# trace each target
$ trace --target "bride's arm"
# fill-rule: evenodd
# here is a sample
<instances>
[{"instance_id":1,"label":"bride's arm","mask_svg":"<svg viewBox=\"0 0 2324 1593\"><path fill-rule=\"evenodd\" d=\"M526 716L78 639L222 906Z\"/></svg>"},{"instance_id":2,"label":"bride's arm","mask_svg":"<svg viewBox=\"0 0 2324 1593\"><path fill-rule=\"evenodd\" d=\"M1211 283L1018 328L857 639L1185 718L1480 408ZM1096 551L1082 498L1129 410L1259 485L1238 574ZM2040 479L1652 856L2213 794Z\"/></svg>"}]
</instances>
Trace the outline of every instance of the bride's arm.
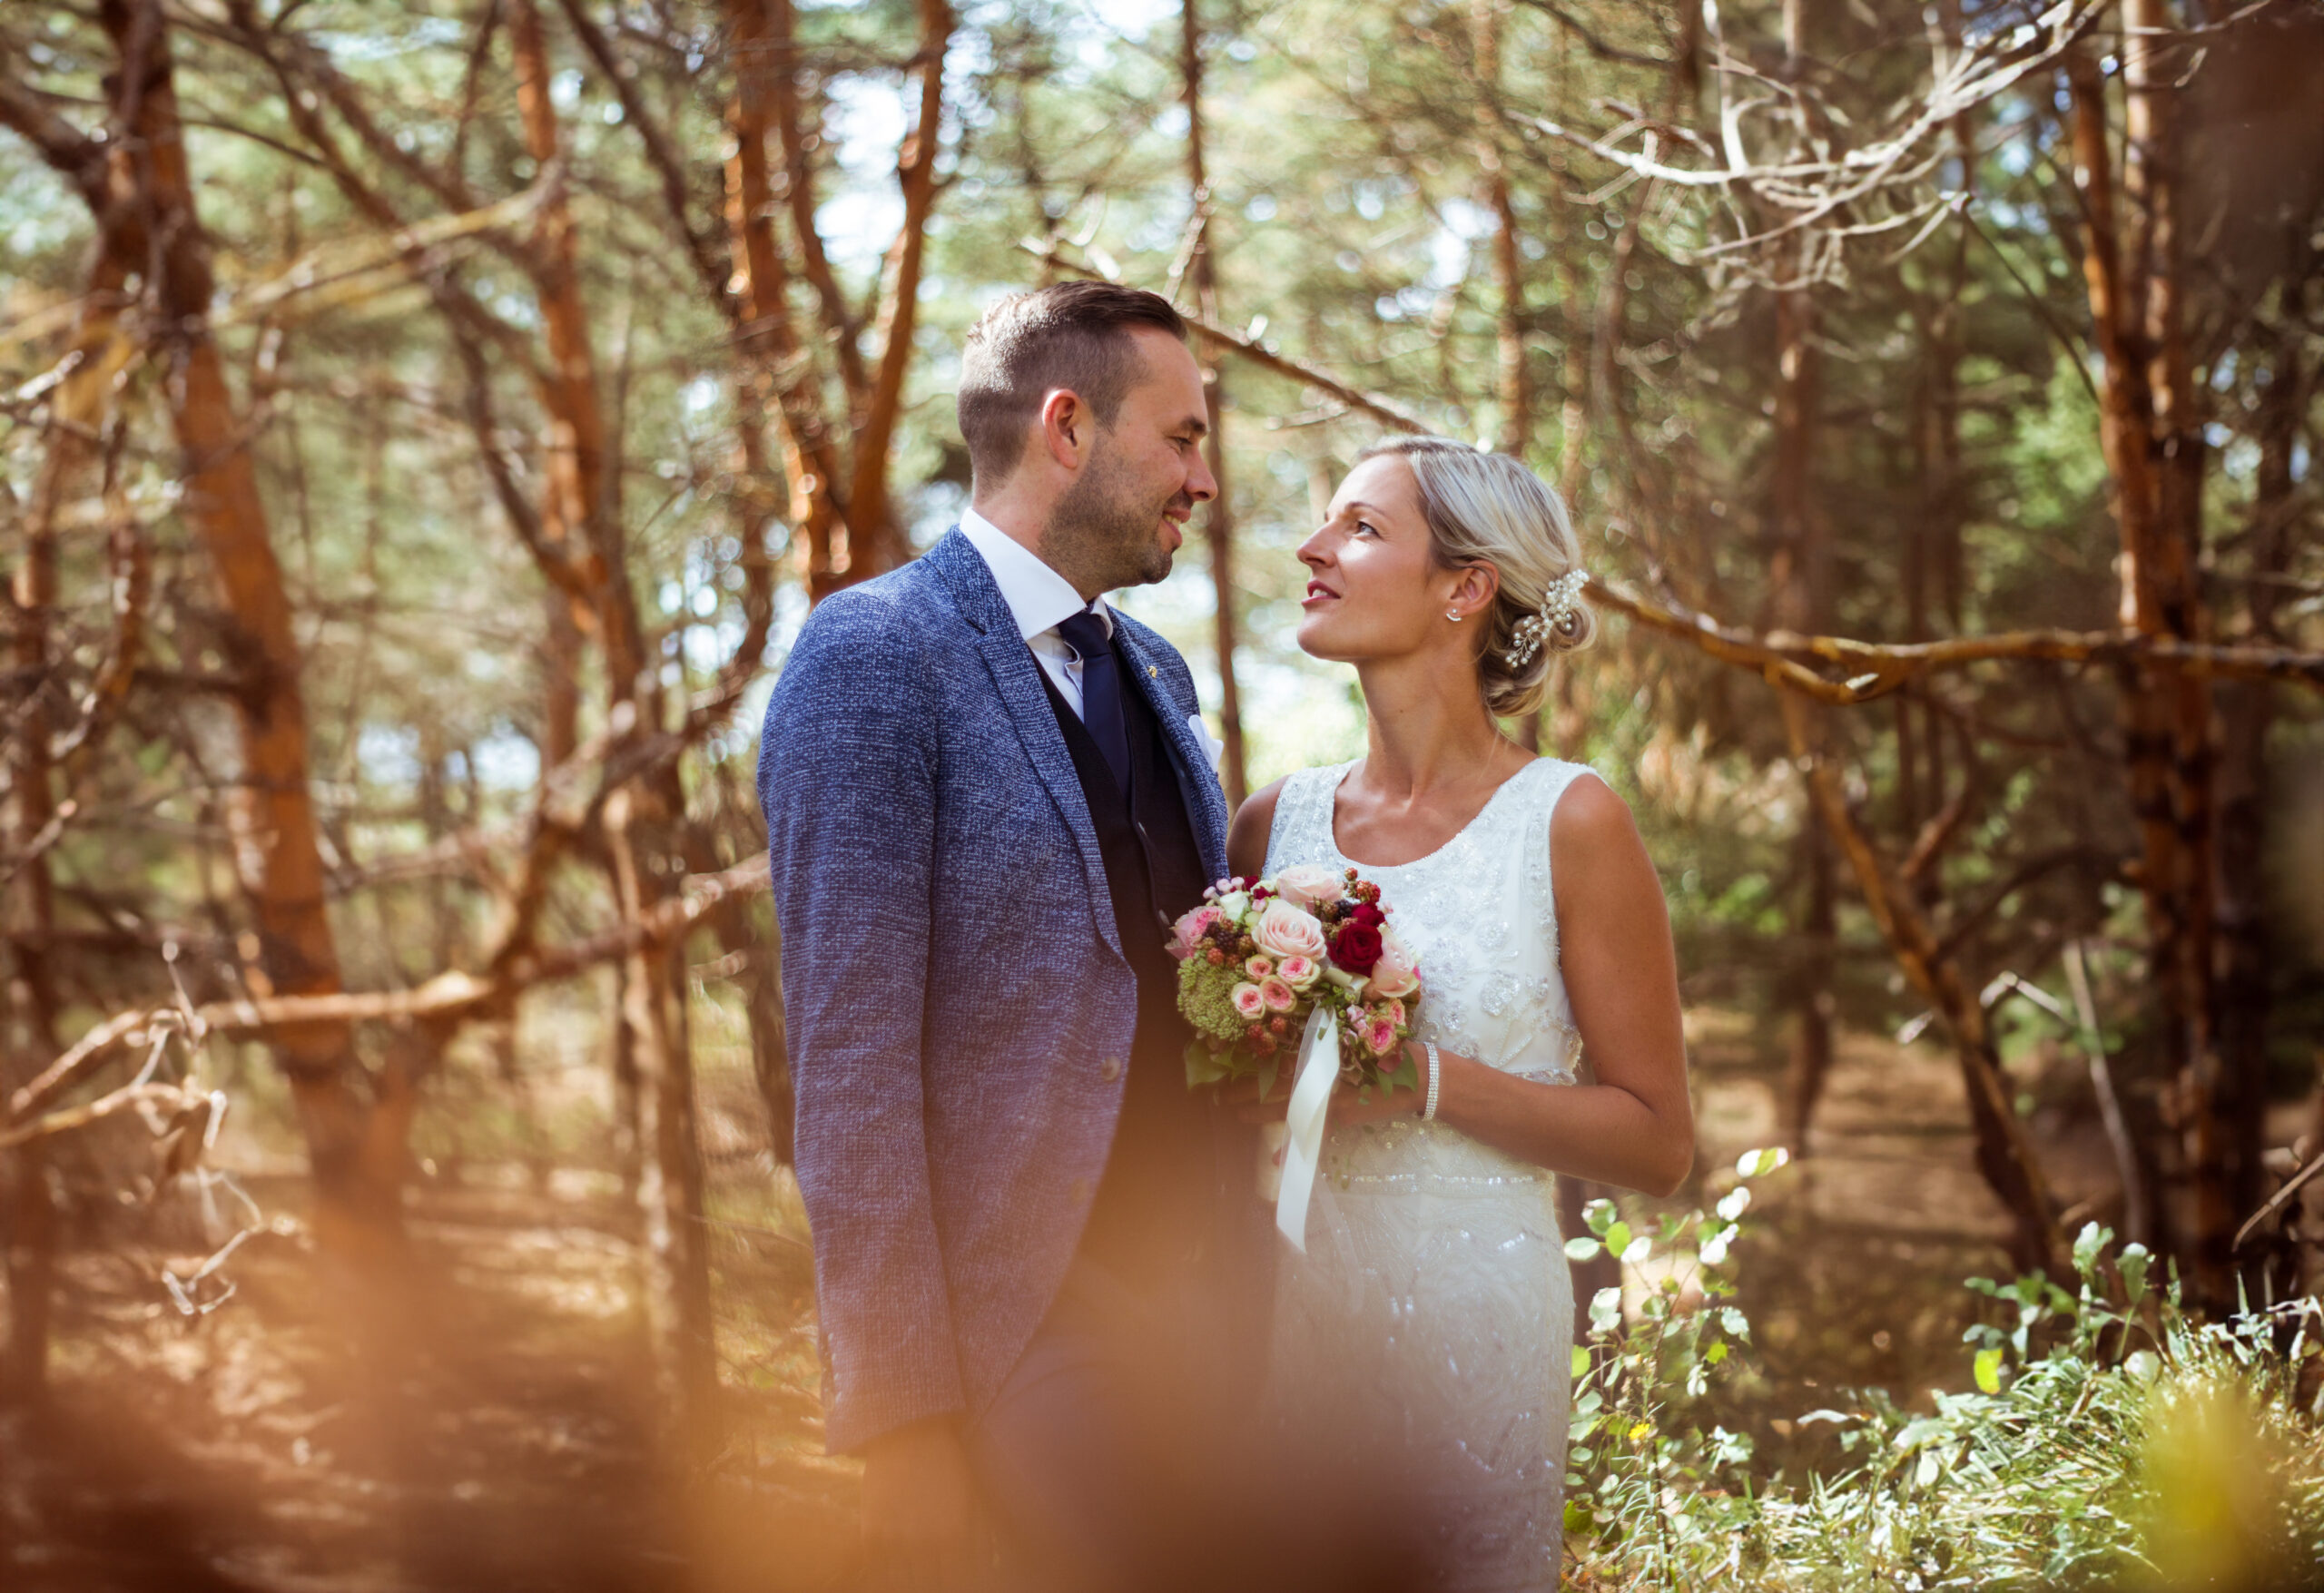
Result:
<instances>
[{"instance_id":1,"label":"bride's arm","mask_svg":"<svg viewBox=\"0 0 2324 1593\"><path fill-rule=\"evenodd\" d=\"M1236 811L1230 823L1227 843L1229 872L1253 881L1263 876L1275 810L1284 782L1279 779L1248 798Z\"/></svg>"},{"instance_id":2,"label":"bride's arm","mask_svg":"<svg viewBox=\"0 0 2324 1593\"><path fill-rule=\"evenodd\" d=\"M1675 1191L1691 1168L1694 1145L1673 946L1660 883L1625 805L1600 780L1581 777L1564 793L1552 813L1551 843L1553 888L1561 939L1561 970L1596 1082L1570 1087L1520 1078L1472 1059L1442 1052L1438 1117L1466 1135L1557 1173L1664 1195ZM1335 1096L1334 1122L1378 1120L1419 1110L1410 1092L1363 1103Z\"/></svg>"}]
</instances>

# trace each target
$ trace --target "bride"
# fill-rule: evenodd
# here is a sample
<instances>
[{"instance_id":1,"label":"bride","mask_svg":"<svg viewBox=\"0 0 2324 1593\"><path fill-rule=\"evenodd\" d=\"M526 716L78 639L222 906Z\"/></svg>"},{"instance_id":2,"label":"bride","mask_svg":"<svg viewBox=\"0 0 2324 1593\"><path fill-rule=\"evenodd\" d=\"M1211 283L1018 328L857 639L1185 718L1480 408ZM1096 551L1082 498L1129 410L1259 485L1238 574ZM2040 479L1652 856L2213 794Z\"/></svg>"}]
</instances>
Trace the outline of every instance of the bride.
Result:
<instances>
[{"instance_id":1,"label":"bride","mask_svg":"<svg viewBox=\"0 0 2324 1593\"><path fill-rule=\"evenodd\" d=\"M1518 461L1442 439L1407 438L1374 447L1340 486L1326 522L1298 550L1311 572L1297 642L1309 654L1355 665L1368 710L1367 752L1352 764L1301 771L1256 795L1235 816L1228 846L1233 871L1252 879L1305 863L1374 880L1425 981L1411 1051L1423 1085L1366 1100L1335 1094L1302 1254L1283 1254L1272 1359L1275 1409L1304 1454L1336 1459L1373 1493L1393 1499L1404 1538L1433 1586L1468 1590L1555 1588L1559 1581L1573 1307L1554 1194L1561 1174L1667 1195L1689 1173L1694 1148L1672 943L1658 878L1623 802L1585 767L1538 757L1501 733L1495 719L1539 711L1555 656L1591 639L1576 541L1558 497Z\"/></svg>"}]
</instances>

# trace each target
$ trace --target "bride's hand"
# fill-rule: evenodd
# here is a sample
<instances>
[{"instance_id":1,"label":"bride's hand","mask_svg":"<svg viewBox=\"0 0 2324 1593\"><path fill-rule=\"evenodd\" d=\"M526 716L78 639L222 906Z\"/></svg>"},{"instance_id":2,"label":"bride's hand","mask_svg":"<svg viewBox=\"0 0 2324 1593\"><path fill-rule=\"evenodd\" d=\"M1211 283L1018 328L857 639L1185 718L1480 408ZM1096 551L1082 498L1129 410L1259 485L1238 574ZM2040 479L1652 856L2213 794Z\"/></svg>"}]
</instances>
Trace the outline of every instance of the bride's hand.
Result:
<instances>
[{"instance_id":1,"label":"bride's hand","mask_svg":"<svg viewBox=\"0 0 2324 1593\"><path fill-rule=\"evenodd\" d=\"M1424 1089L1374 1087L1361 1090L1343 1083L1335 1087L1329 1105L1327 1129L1364 1124L1418 1119L1424 1102Z\"/></svg>"}]
</instances>

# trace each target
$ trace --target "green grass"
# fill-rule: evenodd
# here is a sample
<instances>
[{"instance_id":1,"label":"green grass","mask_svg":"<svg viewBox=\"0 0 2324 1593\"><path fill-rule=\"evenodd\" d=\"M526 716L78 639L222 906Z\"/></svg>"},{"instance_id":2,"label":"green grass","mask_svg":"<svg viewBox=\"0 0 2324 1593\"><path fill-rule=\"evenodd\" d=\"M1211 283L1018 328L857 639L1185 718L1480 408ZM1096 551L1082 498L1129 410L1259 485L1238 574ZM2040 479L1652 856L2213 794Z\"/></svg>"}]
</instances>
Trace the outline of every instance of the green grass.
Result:
<instances>
[{"instance_id":1,"label":"green grass","mask_svg":"<svg viewBox=\"0 0 2324 1593\"><path fill-rule=\"evenodd\" d=\"M1933 1395L1933 1410L1908 1411L1882 1390L1851 1391L1793 1420L1795 1431L1818 1432L1814 1460L1762 1461L1753 1434L1717 1423L1718 1385L1746 1368L1749 1339L1727 1255L1750 1197L1743 1184L1712 1212L1665 1217L1635 1234L1608 1202L1590 1210L1591 1240L1664 1274L1628 1321L1615 1290L1595 1302L1590 1345L1579 1352L1568 1509L1569 1586L1588 1589L1856 1590L1986 1588L2273 1590L2324 1588L2324 1396L2316 1375L2324 1311L2312 1297L2208 1323L2185 1311L2174 1283L2153 1284L2147 1253L2092 1224L2075 1244L2076 1292L2038 1277L1968 1285L1991 1302L1987 1318L1967 1334L1974 1391ZM1746 1181L1780 1166L1779 1156L1756 1152L1738 1169Z\"/></svg>"}]
</instances>

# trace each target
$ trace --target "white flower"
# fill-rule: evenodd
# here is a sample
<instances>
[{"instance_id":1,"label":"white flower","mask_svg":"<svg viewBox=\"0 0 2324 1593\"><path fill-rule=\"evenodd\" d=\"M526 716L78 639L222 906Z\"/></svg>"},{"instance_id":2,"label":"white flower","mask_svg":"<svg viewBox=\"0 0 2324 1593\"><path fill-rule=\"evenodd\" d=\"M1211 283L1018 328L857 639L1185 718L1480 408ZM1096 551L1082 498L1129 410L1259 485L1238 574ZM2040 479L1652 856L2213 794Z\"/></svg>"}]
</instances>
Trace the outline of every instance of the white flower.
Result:
<instances>
[{"instance_id":1,"label":"white flower","mask_svg":"<svg viewBox=\"0 0 2324 1593\"><path fill-rule=\"evenodd\" d=\"M1315 916L1280 898L1269 901L1252 927L1252 935L1260 950L1278 959L1301 956L1320 961L1325 954L1325 940L1322 924Z\"/></svg>"}]
</instances>

